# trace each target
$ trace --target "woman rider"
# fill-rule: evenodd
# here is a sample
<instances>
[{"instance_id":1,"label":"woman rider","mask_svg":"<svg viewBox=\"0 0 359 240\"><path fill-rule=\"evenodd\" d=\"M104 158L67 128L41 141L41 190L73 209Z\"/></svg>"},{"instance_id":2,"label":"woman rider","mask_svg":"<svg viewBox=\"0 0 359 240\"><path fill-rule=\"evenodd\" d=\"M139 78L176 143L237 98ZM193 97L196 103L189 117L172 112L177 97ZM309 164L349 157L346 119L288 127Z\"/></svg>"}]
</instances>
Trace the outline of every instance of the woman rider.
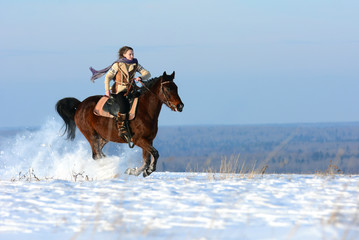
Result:
<instances>
[{"instance_id":1,"label":"woman rider","mask_svg":"<svg viewBox=\"0 0 359 240\"><path fill-rule=\"evenodd\" d=\"M127 99L124 95L128 90L131 80L140 81L149 79L151 75L149 71L148 71L139 64L137 59L134 57L134 53L133 48L127 46L123 46L119 51L119 59L110 66L102 70L98 71L94 70L91 66L90 69L93 74L91 80L93 81L98 78L102 76L107 72L105 79L105 93L108 97L112 96L115 101L119 106L115 111L109 109L110 114L114 115L117 120L119 129L121 133L126 132L125 122L127 121L127 114L129 110L129 104ZM110 81L115 79L115 83L110 88ZM136 71L142 75L135 78Z\"/></svg>"}]
</instances>

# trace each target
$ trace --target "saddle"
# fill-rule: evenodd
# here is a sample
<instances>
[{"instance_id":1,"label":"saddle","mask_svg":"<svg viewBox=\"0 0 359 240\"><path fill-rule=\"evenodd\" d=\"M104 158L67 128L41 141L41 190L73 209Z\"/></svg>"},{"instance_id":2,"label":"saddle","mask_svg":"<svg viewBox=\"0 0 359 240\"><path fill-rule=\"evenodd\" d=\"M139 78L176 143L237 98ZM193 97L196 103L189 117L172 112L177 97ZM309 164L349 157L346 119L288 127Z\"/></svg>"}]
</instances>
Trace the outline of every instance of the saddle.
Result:
<instances>
[{"instance_id":1,"label":"saddle","mask_svg":"<svg viewBox=\"0 0 359 240\"><path fill-rule=\"evenodd\" d=\"M100 98L100 99L97 103L94 109L93 113L98 116L112 118L114 118L115 117L108 112L103 109L103 108L105 104L110 98L108 96L104 96ZM137 96L134 100L130 102L130 110L128 114L128 119L129 121L134 119L136 117L136 113L138 102L138 98Z\"/></svg>"}]
</instances>

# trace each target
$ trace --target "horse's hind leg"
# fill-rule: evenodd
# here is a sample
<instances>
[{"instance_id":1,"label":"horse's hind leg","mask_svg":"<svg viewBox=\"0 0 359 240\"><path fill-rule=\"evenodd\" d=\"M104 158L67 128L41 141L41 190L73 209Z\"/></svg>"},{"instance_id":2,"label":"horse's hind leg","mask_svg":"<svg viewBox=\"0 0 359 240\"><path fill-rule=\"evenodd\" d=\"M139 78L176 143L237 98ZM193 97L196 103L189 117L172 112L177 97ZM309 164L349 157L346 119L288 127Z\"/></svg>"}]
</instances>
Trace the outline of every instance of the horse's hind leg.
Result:
<instances>
[{"instance_id":1,"label":"horse's hind leg","mask_svg":"<svg viewBox=\"0 0 359 240\"><path fill-rule=\"evenodd\" d=\"M106 156L102 151L103 147L108 143L108 141L101 137L99 134L95 133L92 138L92 140L90 143L92 149L93 155L93 159L97 160L98 159L106 157Z\"/></svg>"},{"instance_id":2,"label":"horse's hind leg","mask_svg":"<svg viewBox=\"0 0 359 240\"><path fill-rule=\"evenodd\" d=\"M98 135L99 137L97 143L98 141L97 152L100 154L101 158L106 157L106 156L103 152L102 150L103 148L108 142L107 140Z\"/></svg>"},{"instance_id":3,"label":"horse's hind leg","mask_svg":"<svg viewBox=\"0 0 359 240\"><path fill-rule=\"evenodd\" d=\"M79 127L80 130L88 141L91 147L92 151L92 158L95 160L105 157L107 156L102 152L102 150L104 146L108 141L103 138L94 130L93 129L91 130L80 128Z\"/></svg>"},{"instance_id":4,"label":"horse's hind leg","mask_svg":"<svg viewBox=\"0 0 359 240\"><path fill-rule=\"evenodd\" d=\"M85 137L91 146L93 159L99 159L105 157L105 154L101 150L108 141L101 137L95 129L94 126L96 126L97 119L94 119L93 109L96 103L89 100L86 102L85 100L77 109L74 118L76 124L79 129Z\"/></svg>"}]
</instances>

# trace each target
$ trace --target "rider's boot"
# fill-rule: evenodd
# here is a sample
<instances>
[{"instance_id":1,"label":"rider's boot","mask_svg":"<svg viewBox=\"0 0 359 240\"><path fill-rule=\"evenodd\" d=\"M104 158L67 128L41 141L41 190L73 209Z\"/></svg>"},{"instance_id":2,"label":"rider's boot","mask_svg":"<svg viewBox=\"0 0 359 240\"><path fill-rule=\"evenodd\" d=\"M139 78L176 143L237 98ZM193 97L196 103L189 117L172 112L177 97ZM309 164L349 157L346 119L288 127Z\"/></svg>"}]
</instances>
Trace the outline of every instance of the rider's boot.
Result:
<instances>
[{"instance_id":1,"label":"rider's boot","mask_svg":"<svg viewBox=\"0 0 359 240\"><path fill-rule=\"evenodd\" d=\"M129 142L128 131L127 125L128 123L128 114L126 113L118 113L116 119L118 132L120 136L124 138L127 142Z\"/></svg>"}]
</instances>

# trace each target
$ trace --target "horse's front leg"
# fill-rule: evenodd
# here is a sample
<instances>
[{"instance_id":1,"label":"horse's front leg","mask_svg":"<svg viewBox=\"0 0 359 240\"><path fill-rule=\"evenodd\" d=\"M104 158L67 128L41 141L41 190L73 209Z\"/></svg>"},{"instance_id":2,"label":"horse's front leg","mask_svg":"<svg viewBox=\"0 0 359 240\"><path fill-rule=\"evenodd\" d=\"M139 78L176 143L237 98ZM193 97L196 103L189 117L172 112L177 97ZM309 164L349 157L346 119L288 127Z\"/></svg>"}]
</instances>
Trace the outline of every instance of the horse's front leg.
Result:
<instances>
[{"instance_id":1,"label":"horse's front leg","mask_svg":"<svg viewBox=\"0 0 359 240\"><path fill-rule=\"evenodd\" d=\"M141 173L146 171L149 167L150 165L150 161L151 159L150 154L148 158L145 158L145 151L143 151L144 161L143 165L139 168L129 168L124 172L129 175L133 175L137 176L141 174Z\"/></svg>"},{"instance_id":2,"label":"horse's front leg","mask_svg":"<svg viewBox=\"0 0 359 240\"><path fill-rule=\"evenodd\" d=\"M153 172L156 170L157 161L159 157L159 154L157 150L152 146L151 147L149 152L146 152L147 159L146 159L148 163L150 160L152 155L152 160L149 166L149 168L145 169L143 173L143 177L147 177L148 176ZM144 155L145 157L145 153L143 153Z\"/></svg>"},{"instance_id":3,"label":"horse's front leg","mask_svg":"<svg viewBox=\"0 0 359 240\"><path fill-rule=\"evenodd\" d=\"M134 175L138 176L141 172L143 172L143 176L146 177L156 170L157 159L159 158L159 155L157 150L149 143L141 145L138 145L142 148L143 152L143 161L144 161L143 165L139 168L131 168L127 169L125 173L130 175ZM152 162L151 159L151 155L152 157Z\"/></svg>"}]
</instances>

